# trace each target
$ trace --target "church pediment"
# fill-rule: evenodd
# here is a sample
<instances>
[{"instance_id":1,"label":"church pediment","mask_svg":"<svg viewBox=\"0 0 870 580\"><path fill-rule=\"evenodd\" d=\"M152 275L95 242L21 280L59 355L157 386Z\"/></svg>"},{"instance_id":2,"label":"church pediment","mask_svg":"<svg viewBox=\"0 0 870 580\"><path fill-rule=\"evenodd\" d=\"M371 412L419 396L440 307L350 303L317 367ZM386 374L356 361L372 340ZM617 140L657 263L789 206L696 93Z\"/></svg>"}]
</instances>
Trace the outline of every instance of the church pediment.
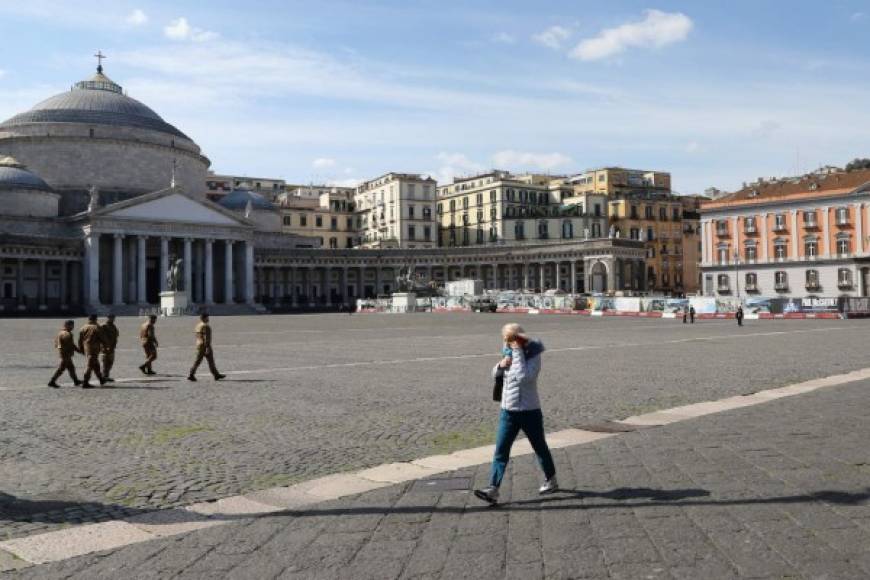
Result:
<instances>
[{"instance_id":1,"label":"church pediment","mask_svg":"<svg viewBox=\"0 0 870 580\"><path fill-rule=\"evenodd\" d=\"M225 210L213 206L209 203L201 202L179 192L173 192L152 198L148 196L113 205L122 206L115 209L111 206L107 206L101 214L105 217L112 218L153 221L158 222L173 222L228 226L249 226L247 222L230 214Z\"/></svg>"}]
</instances>

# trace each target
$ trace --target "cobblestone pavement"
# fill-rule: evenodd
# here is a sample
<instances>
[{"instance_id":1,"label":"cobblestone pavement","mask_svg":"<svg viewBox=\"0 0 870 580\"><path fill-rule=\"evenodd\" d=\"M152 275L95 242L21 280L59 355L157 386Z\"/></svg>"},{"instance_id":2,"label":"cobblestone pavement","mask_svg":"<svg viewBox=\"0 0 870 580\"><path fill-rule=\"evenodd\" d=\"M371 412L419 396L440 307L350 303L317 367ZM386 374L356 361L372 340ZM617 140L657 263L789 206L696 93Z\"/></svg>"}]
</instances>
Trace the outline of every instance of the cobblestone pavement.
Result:
<instances>
[{"instance_id":1,"label":"cobblestone pavement","mask_svg":"<svg viewBox=\"0 0 870 580\"><path fill-rule=\"evenodd\" d=\"M120 319L121 339L115 374L123 380L111 389L48 389L45 385L55 363L51 345L59 320L2 320L0 370L0 538L19 537L65 525L113 519L141 511L191 503L286 484L323 475L490 443L495 421L488 374L499 353L499 326L516 318L544 340L549 350L540 386L550 429L558 429L797 382L863 367L868 321L750 321L740 330L732 322L704 321L691 327L669 320L628 320L561 316L439 315L341 315L230 317L213 319L218 364L230 379L216 384L205 374L195 385L184 381L193 353L192 318L158 321L161 348L154 379L144 380L135 369L142 357L135 338L139 320Z\"/></svg>"},{"instance_id":2,"label":"cobblestone pavement","mask_svg":"<svg viewBox=\"0 0 870 580\"><path fill-rule=\"evenodd\" d=\"M20 571L18 579L187 578L335 578L362 579L509 578L661 579L712 580L735 578L772 579L867 579L870 575L870 426L865 414L870 402L870 380L661 427L628 433L595 443L556 450L555 456L562 492L541 498L536 491L540 476L531 456L515 460L502 487L502 506L486 508L467 491L468 484L484 484L488 465L443 475L438 478L468 478L465 490L433 492L412 482L283 514L239 521L225 526Z\"/></svg>"}]
</instances>

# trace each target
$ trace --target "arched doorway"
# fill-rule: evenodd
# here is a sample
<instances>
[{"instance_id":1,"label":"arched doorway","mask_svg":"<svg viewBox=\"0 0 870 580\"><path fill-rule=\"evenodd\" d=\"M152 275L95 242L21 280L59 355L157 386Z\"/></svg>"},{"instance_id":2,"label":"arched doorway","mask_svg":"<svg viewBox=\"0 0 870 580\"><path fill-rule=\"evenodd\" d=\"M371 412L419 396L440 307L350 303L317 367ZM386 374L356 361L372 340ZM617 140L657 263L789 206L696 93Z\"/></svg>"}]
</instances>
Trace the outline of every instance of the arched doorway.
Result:
<instances>
[{"instance_id":1,"label":"arched doorway","mask_svg":"<svg viewBox=\"0 0 870 580\"><path fill-rule=\"evenodd\" d=\"M595 293L603 293L607 291L607 267L601 262L596 262L591 269L591 290Z\"/></svg>"}]
</instances>

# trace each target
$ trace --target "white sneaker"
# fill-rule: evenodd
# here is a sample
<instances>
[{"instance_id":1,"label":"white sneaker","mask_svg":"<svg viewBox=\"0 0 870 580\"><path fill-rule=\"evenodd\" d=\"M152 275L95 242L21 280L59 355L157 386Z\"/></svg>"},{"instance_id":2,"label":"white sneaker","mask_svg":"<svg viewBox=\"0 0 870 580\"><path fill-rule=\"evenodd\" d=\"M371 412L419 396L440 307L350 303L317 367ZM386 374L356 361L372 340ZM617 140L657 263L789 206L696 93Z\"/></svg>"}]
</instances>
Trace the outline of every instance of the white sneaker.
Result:
<instances>
[{"instance_id":1,"label":"white sneaker","mask_svg":"<svg viewBox=\"0 0 870 580\"><path fill-rule=\"evenodd\" d=\"M478 498L489 503L489 504L494 505L498 503L499 493L498 487L489 486L482 489L474 490L474 495Z\"/></svg>"},{"instance_id":2,"label":"white sneaker","mask_svg":"<svg viewBox=\"0 0 870 580\"><path fill-rule=\"evenodd\" d=\"M553 493L558 491L558 485L557 480L555 475L553 477L545 481L543 485L539 489L539 494L544 495Z\"/></svg>"}]
</instances>

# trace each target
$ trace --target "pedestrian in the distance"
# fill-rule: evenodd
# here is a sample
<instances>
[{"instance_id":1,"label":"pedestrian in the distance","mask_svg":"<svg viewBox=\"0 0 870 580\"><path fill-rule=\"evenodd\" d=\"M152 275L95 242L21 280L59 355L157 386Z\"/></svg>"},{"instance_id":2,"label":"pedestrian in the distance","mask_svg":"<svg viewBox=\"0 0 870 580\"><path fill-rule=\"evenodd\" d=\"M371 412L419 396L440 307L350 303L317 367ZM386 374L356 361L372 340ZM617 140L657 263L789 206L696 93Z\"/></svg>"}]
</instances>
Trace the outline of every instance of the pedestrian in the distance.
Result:
<instances>
[{"instance_id":1,"label":"pedestrian in the distance","mask_svg":"<svg viewBox=\"0 0 870 580\"><path fill-rule=\"evenodd\" d=\"M682 321L685 325L687 323L688 311L688 306L684 306L683 313Z\"/></svg>"},{"instance_id":2,"label":"pedestrian in the distance","mask_svg":"<svg viewBox=\"0 0 870 580\"><path fill-rule=\"evenodd\" d=\"M501 330L504 343L511 351L508 365L508 357L503 358L493 370L494 376L500 367L505 368L501 407L494 457L488 486L474 491L475 496L493 505L498 503L499 489L509 460L512 444L521 430L526 434L546 478L539 490L539 494L549 494L558 490L555 466L545 438L543 418L537 388L537 379L542 363L541 357L544 347L540 340L529 338L518 324L508 324Z\"/></svg>"},{"instance_id":3,"label":"pedestrian in the distance","mask_svg":"<svg viewBox=\"0 0 870 580\"><path fill-rule=\"evenodd\" d=\"M140 327L140 340L145 356L145 362L138 367L142 373L148 375L152 375L156 374L152 367L153 362L157 359L157 353L158 343L155 331L155 324L157 319L157 315L149 315L148 320Z\"/></svg>"},{"instance_id":4,"label":"pedestrian in the distance","mask_svg":"<svg viewBox=\"0 0 870 580\"><path fill-rule=\"evenodd\" d=\"M83 383L76 377L76 370L73 361L73 356L77 349L72 333L75 323L71 320L67 320L56 337L54 342L54 346L58 353L60 360L58 367L48 384L52 389L61 387L55 382L66 370L76 386L80 386Z\"/></svg>"},{"instance_id":5,"label":"pedestrian in the distance","mask_svg":"<svg viewBox=\"0 0 870 580\"><path fill-rule=\"evenodd\" d=\"M115 314L109 314L104 322L100 327L103 334L104 341L102 359L102 371L103 377L106 382L114 382L114 379L110 377L114 362L119 333L118 329L115 324Z\"/></svg>"},{"instance_id":6,"label":"pedestrian in the distance","mask_svg":"<svg viewBox=\"0 0 870 580\"><path fill-rule=\"evenodd\" d=\"M195 361L187 377L189 381L197 381L195 374L204 357L207 362L209 369L215 380L220 380L226 377L218 371L215 364L212 347L212 334L209 322L209 315L203 312L200 316L200 322L195 326L196 346L196 356Z\"/></svg>"},{"instance_id":7,"label":"pedestrian in the distance","mask_svg":"<svg viewBox=\"0 0 870 580\"><path fill-rule=\"evenodd\" d=\"M695 316L696 312L693 306L690 306L689 309L690 324L694 324L695 320Z\"/></svg>"},{"instance_id":8,"label":"pedestrian in the distance","mask_svg":"<svg viewBox=\"0 0 870 580\"><path fill-rule=\"evenodd\" d=\"M743 306L738 306L737 311L736 309L735 317L737 321L738 326L742 326L743 325L744 313L742 307Z\"/></svg>"},{"instance_id":9,"label":"pedestrian in the distance","mask_svg":"<svg viewBox=\"0 0 870 580\"><path fill-rule=\"evenodd\" d=\"M83 378L82 388L92 388L95 386L90 384L90 378L92 374L96 376L99 381L100 385L106 384L100 368L99 355L102 350L104 342L103 335L97 320L97 315L93 314L88 317L88 323L80 329L78 344L78 350L83 353L86 358L86 369Z\"/></svg>"}]
</instances>

